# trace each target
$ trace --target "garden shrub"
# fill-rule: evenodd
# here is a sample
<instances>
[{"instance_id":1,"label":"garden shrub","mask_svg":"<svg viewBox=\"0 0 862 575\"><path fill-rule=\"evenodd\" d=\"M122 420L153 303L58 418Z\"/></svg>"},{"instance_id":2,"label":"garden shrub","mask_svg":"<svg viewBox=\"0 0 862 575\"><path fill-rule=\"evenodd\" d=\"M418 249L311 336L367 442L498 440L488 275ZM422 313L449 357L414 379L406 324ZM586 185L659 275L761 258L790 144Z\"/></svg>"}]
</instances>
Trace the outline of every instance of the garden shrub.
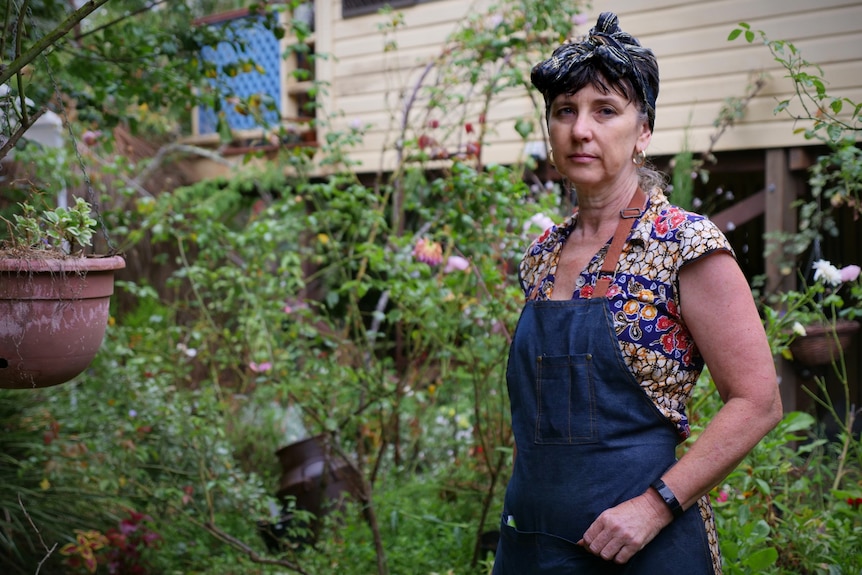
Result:
<instances>
[{"instance_id":1,"label":"garden shrub","mask_svg":"<svg viewBox=\"0 0 862 575\"><path fill-rule=\"evenodd\" d=\"M73 383L40 391L35 404L0 403L9 413L2 471L28 499L33 532L9 495L0 503L18 522L0 529L6 554L26 549L16 560L22 574L50 550L38 547L35 527L49 545L58 543L51 562L72 556L77 528L93 540L108 536L130 512L148 516L147 529L162 542L145 555L151 573L460 573L488 573L489 562L479 536L495 528L513 452L505 384L505 359L522 301L516 266L531 237L543 230L535 222L560 213L560 189L525 183L524 166L484 165L481 156L486 113L496 95L528 84L516 61L543 43L557 43L578 7L552 2L500 2L498 27L487 27L487 14L457 33L446 52L462 67L439 65L461 83L467 77L480 103L440 86L417 87L417 104L399 130L403 161L391 175L370 182L356 177L344 151L363 131L359 128L330 133L316 160L333 170L326 178L311 178L308 155L288 150L263 168L245 170L227 179L202 182L135 203L126 214L104 214L130 228L125 246L145 241L174 271L166 285L150 286L143 279L116 284L128 304L117 310L102 350L91 368ZM828 442L807 414L790 414L713 493L727 573L859 573L861 449L852 433ZM277 522L283 503L276 498L280 471L274 452L293 440L326 433L333 449L358 472L363 484L344 509L327 514L314 545L289 540L271 550L258 531L259 522ZM690 411L695 435L718 409L719 400L705 373ZM519 118L515 129L526 139L532 135L535 118ZM528 21L548 24L535 37L519 35ZM41 446L37 433L54 434Z\"/></svg>"}]
</instances>

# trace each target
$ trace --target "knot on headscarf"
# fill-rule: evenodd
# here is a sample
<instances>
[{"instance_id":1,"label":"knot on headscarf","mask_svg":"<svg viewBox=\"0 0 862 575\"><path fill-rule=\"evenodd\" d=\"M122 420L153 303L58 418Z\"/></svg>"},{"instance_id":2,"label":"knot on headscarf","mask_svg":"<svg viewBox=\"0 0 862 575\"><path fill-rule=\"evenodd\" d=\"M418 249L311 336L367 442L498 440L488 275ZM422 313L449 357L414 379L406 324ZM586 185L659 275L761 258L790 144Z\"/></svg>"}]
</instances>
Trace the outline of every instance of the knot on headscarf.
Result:
<instances>
[{"instance_id":1,"label":"knot on headscarf","mask_svg":"<svg viewBox=\"0 0 862 575\"><path fill-rule=\"evenodd\" d=\"M651 131L654 127L657 92L657 67L654 54L650 49L642 47L638 40L620 29L617 15L611 12L602 12L599 17L596 26L592 28L586 38L578 42L566 43L556 49L550 58L533 67L531 75L532 84L545 96L547 102L549 93L563 91L572 73L581 67L587 65L595 66L613 83L625 78L631 82L646 110ZM655 89L645 78L651 68L655 70Z\"/></svg>"}]
</instances>

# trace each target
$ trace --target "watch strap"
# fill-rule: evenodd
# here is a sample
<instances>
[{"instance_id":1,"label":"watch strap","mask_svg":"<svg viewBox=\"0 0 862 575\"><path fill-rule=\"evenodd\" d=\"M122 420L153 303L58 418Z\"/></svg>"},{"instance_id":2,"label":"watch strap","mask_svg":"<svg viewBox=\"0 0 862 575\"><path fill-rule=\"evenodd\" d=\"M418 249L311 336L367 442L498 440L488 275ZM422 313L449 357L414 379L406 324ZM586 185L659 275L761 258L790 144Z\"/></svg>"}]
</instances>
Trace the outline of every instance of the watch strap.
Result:
<instances>
[{"instance_id":1,"label":"watch strap","mask_svg":"<svg viewBox=\"0 0 862 575\"><path fill-rule=\"evenodd\" d=\"M670 488L659 478L652 483L651 485L658 493L670 510L675 520L676 519L683 515L684 511L676 497Z\"/></svg>"}]
</instances>

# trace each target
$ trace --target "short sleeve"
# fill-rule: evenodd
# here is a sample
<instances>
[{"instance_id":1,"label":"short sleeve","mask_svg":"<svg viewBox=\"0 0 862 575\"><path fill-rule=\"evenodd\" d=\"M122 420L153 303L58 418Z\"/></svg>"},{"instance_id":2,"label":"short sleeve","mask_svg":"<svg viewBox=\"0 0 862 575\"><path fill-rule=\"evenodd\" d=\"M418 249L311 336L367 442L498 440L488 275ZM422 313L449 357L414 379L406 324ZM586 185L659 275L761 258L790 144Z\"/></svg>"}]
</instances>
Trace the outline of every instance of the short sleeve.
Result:
<instances>
[{"instance_id":1,"label":"short sleeve","mask_svg":"<svg viewBox=\"0 0 862 575\"><path fill-rule=\"evenodd\" d=\"M714 222L704 216L688 214L686 225L682 226L678 236L680 241L680 257L679 268L718 251L724 251L736 258L735 252L724 234Z\"/></svg>"}]
</instances>

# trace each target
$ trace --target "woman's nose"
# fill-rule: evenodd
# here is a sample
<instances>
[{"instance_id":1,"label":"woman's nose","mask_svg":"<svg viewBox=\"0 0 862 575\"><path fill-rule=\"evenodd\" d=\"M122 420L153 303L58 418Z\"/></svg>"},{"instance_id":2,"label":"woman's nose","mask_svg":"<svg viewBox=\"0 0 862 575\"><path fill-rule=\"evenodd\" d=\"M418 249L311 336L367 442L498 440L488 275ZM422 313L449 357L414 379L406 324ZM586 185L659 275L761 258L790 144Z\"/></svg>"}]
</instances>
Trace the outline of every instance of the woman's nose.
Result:
<instances>
[{"instance_id":1,"label":"woman's nose","mask_svg":"<svg viewBox=\"0 0 862 575\"><path fill-rule=\"evenodd\" d=\"M579 140L590 139L592 132L592 127L589 116L586 114L579 114L575 116L572 125L572 135L575 139Z\"/></svg>"}]
</instances>

